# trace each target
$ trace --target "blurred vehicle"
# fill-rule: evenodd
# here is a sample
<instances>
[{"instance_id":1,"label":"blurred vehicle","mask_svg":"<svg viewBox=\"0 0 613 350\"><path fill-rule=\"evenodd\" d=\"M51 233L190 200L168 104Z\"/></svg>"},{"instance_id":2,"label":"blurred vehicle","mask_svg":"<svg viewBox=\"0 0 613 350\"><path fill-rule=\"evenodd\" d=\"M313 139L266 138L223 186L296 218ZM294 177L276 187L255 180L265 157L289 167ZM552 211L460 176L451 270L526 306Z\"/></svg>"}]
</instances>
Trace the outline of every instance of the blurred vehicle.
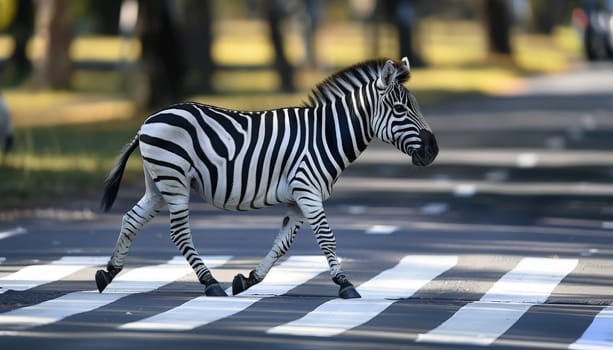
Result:
<instances>
[{"instance_id":1,"label":"blurred vehicle","mask_svg":"<svg viewBox=\"0 0 613 350\"><path fill-rule=\"evenodd\" d=\"M584 2L582 7L574 8L572 15L573 23L582 31L584 49L587 57L590 61L599 60L613 59L613 0L589 0Z\"/></svg>"},{"instance_id":2,"label":"blurred vehicle","mask_svg":"<svg viewBox=\"0 0 613 350\"><path fill-rule=\"evenodd\" d=\"M8 108L1 94L0 95L0 153L4 154L11 148L13 140L13 132L12 130L10 116Z\"/></svg>"}]
</instances>

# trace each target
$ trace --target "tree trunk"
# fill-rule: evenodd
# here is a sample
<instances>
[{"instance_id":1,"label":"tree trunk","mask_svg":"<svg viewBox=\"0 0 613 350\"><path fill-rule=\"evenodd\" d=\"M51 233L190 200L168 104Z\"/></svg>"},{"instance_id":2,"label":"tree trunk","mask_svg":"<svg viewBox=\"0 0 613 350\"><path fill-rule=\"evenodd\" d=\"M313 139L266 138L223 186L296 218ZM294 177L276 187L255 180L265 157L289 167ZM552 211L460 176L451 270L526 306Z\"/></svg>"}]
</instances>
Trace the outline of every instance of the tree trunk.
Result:
<instances>
[{"instance_id":1,"label":"tree trunk","mask_svg":"<svg viewBox=\"0 0 613 350\"><path fill-rule=\"evenodd\" d=\"M182 12L184 16L180 22L182 23L182 49L185 55L186 66L185 87L185 91L191 94L196 93L209 93L213 91L211 81L214 70L214 65L211 52L212 42L212 18L210 4L210 0L184 0L180 3L183 7Z\"/></svg>"},{"instance_id":2,"label":"tree trunk","mask_svg":"<svg viewBox=\"0 0 613 350\"><path fill-rule=\"evenodd\" d=\"M414 37L414 32L417 25L417 17L415 13L415 1L409 0L397 0L393 2L393 14L399 40L399 48L400 58L404 57L408 58L412 67L423 67L425 64L415 44Z\"/></svg>"},{"instance_id":3,"label":"tree trunk","mask_svg":"<svg viewBox=\"0 0 613 350\"><path fill-rule=\"evenodd\" d=\"M13 74L12 80L16 83L19 83L31 73L32 65L26 54L27 45L34 31L34 3L30 0L21 0L23 1L16 2L17 10L14 23L9 30L13 37L15 43L14 50L9 60L9 65L12 66Z\"/></svg>"},{"instance_id":4,"label":"tree trunk","mask_svg":"<svg viewBox=\"0 0 613 350\"><path fill-rule=\"evenodd\" d=\"M145 107L154 108L176 102L184 94L181 86L185 73L179 34L170 17L169 2L162 0L140 0L139 5L139 17L141 28L142 57L146 79L146 96L143 101Z\"/></svg>"},{"instance_id":5,"label":"tree trunk","mask_svg":"<svg viewBox=\"0 0 613 350\"><path fill-rule=\"evenodd\" d=\"M92 1L90 0L89 3L90 9L93 13L95 17L94 19L97 33L103 35L119 35L119 23L120 11L123 0L96 0Z\"/></svg>"},{"instance_id":6,"label":"tree trunk","mask_svg":"<svg viewBox=\"0 0 613 350\"><path fill-rule=\"evenodd\" d=\"M69 53L69 49L72 38L73 23L71 17L67 0L38 0L37 23L37 29L38 35L43 43L43 53L36 64L42 87L47 88L64 89L69 87L72 69Z\"/></svg>"},{"instance_id":7,"label":"tree trunk","mask_svg":"<svg viewBox=\"0 0 613 350\"><path fill-rule=\"evenodd\" d=\"M144 103L146 107L153 108L178 102L188 94L203 93L209 93L213 90L211 80L214 69L211 51L212 41L212 18L209 0L179 0L175 1L159 0L139 0L139 16L143 54L144 71L147 79L146 95Z\"/></svg>"},{"instance_id":8,"label":"tree trunk","mask_svg":"<svg viewBox=\"0 0 613 350\"><path fill-rule=\"evenodd\" d=\"M275 58L274 65L280 76L281 82L281 90L285 92L291 92L295 91L293 79L294 70L287 59L285 55L284 45L281 30L281 21L284 14L282 10L282 0L266 0L266 4L270 33L270 37L274 48Z\"/></svg>"},{"instance_id":9,"label":"tree trunk","mask_svg":"<svg viewBox=\"0 0 613 350\"><path fill-rule=\"evenodd\" d=\"M509 13L510 9L506 0L483 0L484 7L485 29L487 38L488 50L491 57L505 57L510 60L512 51L510 41L511 17Z\"/></svg>"},{"instance_id":10,"label":"tree trunk","mask_svg":"<svg viewBox=\"0 0 613 350\"><path fill-rule=\"evenodd\" d=\"M550 0L533 0L529 2L532 14L532 27L536 32L551 35L555 26L563 22L564 20L564 14L571 11L566 11L569 5L567 1Z\"/></svg>"}]
</instances>

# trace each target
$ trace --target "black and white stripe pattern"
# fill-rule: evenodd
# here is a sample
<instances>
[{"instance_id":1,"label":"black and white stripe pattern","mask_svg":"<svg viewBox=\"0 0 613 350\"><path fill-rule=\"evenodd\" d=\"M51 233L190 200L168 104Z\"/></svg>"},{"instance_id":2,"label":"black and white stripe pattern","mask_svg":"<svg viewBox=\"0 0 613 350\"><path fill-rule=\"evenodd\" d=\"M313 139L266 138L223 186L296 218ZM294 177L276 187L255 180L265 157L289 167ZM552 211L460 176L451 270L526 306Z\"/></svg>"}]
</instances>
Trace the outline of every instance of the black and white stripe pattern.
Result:
<instances>
[{"instance_id":1,"label":"black and white stripe pattern","mask_svg":"<svg viewBox=\"0 0 613 350\"><path fill-rule=\"evenodd\" d=\"M171 239L187 259L202 283L208 286L216 283L194 247L189 224L189 195L192 188L214 206L228 210L249 210L286 202L289 208L278 235L269 253L252 273L248 287L262 280L275 262L289 250L296 231L304 221L309 223L328 262L334 281L342 286L353 288L345 276L337 259L335 238L326 218L322 204L330 195L334 184L344 169L352 163L375 137L392 144L412 157L414 164L422 166L430 164L438 153L436 141L420 112L415 99L402 84L409 79L408 61L401 63L388 60L375 60L354 66L333 75L315 88L305 106L255 112L246 112L193 103L177 104L152 115L144 123L132 143L127 146L109 177L102 205L106 209L110 208L117 192L122 173L130 153L138 146L144 160L146 193L136 206L125 215L115 250L109 262L109 272L121 270L133 237L165 204L169 207L171 226Z\"/></svg>"}]
</instances>

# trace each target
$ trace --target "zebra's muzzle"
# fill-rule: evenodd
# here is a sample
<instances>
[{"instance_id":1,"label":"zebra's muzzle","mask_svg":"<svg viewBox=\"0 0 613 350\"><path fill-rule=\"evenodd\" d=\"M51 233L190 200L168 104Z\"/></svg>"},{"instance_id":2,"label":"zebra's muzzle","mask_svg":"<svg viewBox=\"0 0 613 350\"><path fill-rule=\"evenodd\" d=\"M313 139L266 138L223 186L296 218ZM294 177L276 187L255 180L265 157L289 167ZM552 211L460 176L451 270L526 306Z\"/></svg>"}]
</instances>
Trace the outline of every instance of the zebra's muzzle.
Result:
<instances>
[{"instance_id":1,"label":"zebra's muzzle","mask_svg":"<svg viewBox=\"0 0 613 350\"><path fill-rule=\"evenodd\" d=\"M422 129L419 134L421 141L421 147L413 152L412 157L412 161L414 165L419 166L427 166L431 164L437 156L439 151L437 142L435 137L429 130Z\"/></svg>"}]
</instances>

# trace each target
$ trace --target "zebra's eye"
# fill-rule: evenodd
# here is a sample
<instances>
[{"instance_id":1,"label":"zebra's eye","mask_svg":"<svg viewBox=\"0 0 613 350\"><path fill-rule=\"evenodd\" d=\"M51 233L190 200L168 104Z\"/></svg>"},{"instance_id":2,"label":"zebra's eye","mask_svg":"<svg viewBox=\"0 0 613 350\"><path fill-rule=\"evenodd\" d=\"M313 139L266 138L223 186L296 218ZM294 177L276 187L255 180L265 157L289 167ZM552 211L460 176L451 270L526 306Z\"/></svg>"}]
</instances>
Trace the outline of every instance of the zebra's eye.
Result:
<instances>
[{"instance_id":1,"label":"zebra's eye","mask_svg":"<svg viewBox=\"0 0 613 350\"><path fill-rule=\"evenodd\" d=\"M407 108L405 105L401 104L394 104L393 109L395 114L404 114L407 112Z\"/></svg>"}]
</instances>

